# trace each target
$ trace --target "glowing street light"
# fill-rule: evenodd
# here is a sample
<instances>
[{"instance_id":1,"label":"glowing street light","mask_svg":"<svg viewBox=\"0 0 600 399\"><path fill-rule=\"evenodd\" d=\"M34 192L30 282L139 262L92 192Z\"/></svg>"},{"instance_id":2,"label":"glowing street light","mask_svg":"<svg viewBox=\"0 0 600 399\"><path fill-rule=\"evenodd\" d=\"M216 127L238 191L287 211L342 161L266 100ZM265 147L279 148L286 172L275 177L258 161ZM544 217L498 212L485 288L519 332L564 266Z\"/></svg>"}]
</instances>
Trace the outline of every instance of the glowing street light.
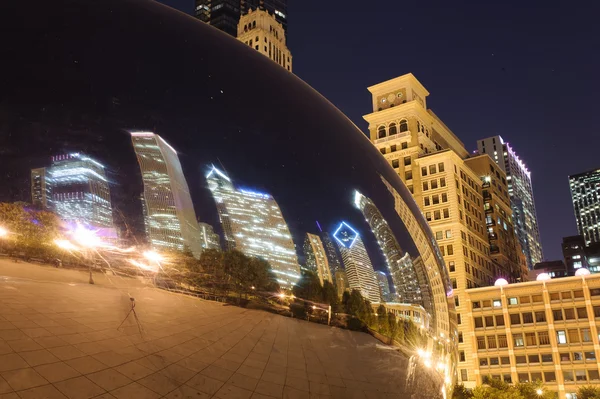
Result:
<instances>
[{"instance_id":1,"label":"glowing street light","mask_svg":"<svg viewBox=\"0 0 600 399\"><path fill-rule=\"evenodd\" d=\"M538 396L542 396L543 394L543 390L540 388L539 387L536 391L536 393Z\"/></svg>"},{"instance_id":2,"label":"glowing street light","mask_svg":"<svg viewBox=\"0 0 600 399\"><path fill-rule=\"evenodd\" d=\"M0 226L0 239L2 238L6 238L8 235L8 230Z\"/></svg>"},{"instance_id":3,"label":"glowing street light","mask_svg":"<svg viewBox=\"0 0 600 399\"><path fill-rule=\"evenodd\" d=\"M79 249L79 248L69 241L67 240L61 239L57 239L55 240L54 241L55 245L64 250L71 251L75 251Z\"/></svg>"},{"instance_id":4,"label":"glowing street light","mask_svg":"<svg viewBox=\"0 0 600 399\"><path fill-rule=\"evenodd\" d=\"M161 255L154 251L145 251L143 254L144 257L148 260L154 262L159 263L163 261L163 257Z\"/></svg>"}]
</instances>

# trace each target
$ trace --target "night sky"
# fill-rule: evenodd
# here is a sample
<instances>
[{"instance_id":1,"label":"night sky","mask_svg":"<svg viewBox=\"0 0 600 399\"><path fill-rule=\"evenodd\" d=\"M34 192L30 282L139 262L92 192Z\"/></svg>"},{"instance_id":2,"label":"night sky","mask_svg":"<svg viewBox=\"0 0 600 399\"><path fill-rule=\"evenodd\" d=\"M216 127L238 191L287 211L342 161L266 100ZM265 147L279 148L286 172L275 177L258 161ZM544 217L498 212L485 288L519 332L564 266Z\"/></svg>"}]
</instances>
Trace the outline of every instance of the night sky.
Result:
<instances>
[{"instance_id":1,"label":"night sky","mask_svg":"<svg viewBox=\"0 0 600 399\"><path fill-rule=\"evenodd\" d=\"M288 46L292 51L294 72L330 100L366 133L367 125L361 116L371 112L371 99L366 87L411 71L429 91L428 105L453 131L470 151L476 149L476 140L498 134L510 143L531 170L543 248L545 259L562 259L560 244L562 237L577 234L567 175L600 167L600 128L593 117L599 114L600 77L600 27L596 21L600 11L600 3L587 1L569 3L554 1L453 2L439 1L428 2L335 0L316 1L288 0ZM162 0L161 2L191 14L194 0Z\"/></svg>"}]
</instances>

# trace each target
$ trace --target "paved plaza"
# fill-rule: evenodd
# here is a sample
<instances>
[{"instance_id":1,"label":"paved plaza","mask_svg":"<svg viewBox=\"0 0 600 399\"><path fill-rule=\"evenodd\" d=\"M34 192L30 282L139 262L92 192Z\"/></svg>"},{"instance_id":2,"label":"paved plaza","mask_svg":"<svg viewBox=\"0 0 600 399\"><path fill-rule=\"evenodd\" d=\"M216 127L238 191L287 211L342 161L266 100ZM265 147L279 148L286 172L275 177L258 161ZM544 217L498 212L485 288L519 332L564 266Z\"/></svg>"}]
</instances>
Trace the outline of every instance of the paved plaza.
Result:
<instances>
[{"instance_id":1,"label":"paved plaza","mask_svg":"<svg viewBox=\"0 0 600 399\"><path fill-rule=\"evenodd\" d=\"M157 290L138 280L96 275L96 285L87 284L88 275L84 272L0 260L0 399L59 398L143 398L245 398L436 398L439 391L425 370L417 370L417 381L408 390L405 385L408 359L366 334L347 331L258 311L244 309ZM131 308L130 297L134 297L140 326L132 315L117 329Z\"/></svg>"}]
</instances>

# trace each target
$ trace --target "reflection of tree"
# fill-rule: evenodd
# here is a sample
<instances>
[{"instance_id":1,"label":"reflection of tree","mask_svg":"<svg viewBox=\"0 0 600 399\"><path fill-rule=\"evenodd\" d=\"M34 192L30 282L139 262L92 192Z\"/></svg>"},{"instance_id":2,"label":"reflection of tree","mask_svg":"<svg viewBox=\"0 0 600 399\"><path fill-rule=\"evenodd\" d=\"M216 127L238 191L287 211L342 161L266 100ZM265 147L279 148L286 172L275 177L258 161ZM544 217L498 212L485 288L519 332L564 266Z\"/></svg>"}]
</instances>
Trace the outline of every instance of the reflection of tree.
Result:
<instances>
[{"instance_id":1,"label":"reflection of tree","mask_svg":"<svg viewBox=\"0 0 600 399\"><path fill-rule=\"evenodd\" d=\"M0 225L10 232L10 240L7 240L7 249L12 249L18 252L22 252L29 257L35 257L46 258L54 256L56 251L52 241L59 236L60 220L54 213L50 212L31 209L22 204L0 203Z\"/></svg>"}]
</instances>

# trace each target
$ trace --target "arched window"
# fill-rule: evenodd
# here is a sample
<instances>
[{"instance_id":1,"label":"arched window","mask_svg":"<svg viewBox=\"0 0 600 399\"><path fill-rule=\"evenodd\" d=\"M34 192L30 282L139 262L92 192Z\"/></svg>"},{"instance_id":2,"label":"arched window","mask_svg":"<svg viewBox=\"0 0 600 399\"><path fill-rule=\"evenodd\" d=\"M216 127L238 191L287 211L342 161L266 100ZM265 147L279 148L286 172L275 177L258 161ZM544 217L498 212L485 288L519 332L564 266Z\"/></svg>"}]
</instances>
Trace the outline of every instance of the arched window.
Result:
<instances>
[{"instance_id":1,"label":"arched window","mask_svg":"<svg viewBox=\"0 0 600 399\"><path fill-rule=\"evenodd\" d=\"M397 134L397 127L395 123L391 123L389 126L389 136Z\"/></svg>"},{"instance_id":2,"label":"arched window","mask_svg":"<svg viewBox=\"0 0 600 399\"><path fill-rule=\"evenodd\" d=\"M378 138L383 138L387 135L386 134L385 126L380 126L378 129Z\"/></svg>"},{"instance_id":3,"label":"arched window","mask_svg":"<svg viewBox=\"0 0 600 399\"><path fill-rule=\"evenodd\" d=\"M406 120L402 120L400 123L400 132L404 132L408 131L408 124Z\"/></svg>"}]
</instances>

